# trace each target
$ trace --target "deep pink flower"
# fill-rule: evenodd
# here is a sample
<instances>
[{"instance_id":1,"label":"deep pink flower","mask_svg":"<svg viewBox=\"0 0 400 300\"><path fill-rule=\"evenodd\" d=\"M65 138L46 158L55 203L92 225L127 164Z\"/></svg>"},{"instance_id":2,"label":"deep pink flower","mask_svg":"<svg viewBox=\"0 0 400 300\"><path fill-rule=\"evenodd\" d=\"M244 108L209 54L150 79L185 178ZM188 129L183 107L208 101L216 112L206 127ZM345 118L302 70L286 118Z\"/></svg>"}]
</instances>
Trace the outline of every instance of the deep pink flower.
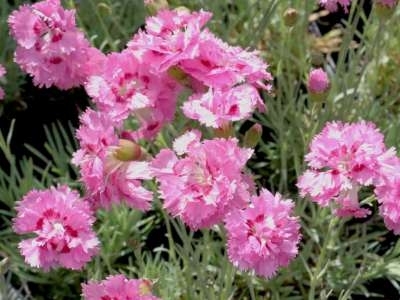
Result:
<instances>
[{"instance_id":1,"label":"deep pink flower","mask_svg":"<svg viewBox=\"0 0 400 300\"><path fill-rule=\"evenodd\" d=\"M17 47L14 58L23 70L32 76L33 80L36 85L49 87L53 85L61 89L68 89L83 84L89 75L96 73L103 59L102 53L98 50L90 46L90 44L85 38L83 33L76 27L75 20L75 11L63 9L59 0L44 0L31 5L24 5L10 15L8 21L11 33L17 43Z\"/></svg>"},{"instance_id":2,"label":"deep pink flower","mask_svg":"<svg viewBox=\"0 0 400 300\"><path fill-rule=\"evenodd\" d=\"M323 7L331 12L333 12L337 11L339 6L341 6L346 13L348 12L348 7L350 6L351 2L351 0L319 0L320 5L325 6Z\"/></svg>"},{"instance_id":3,"label":"deep pink flower","mask_svg":"<svg viewBox=\"0 0 400 300\"><path fill-rule=\"evenodd\" d=\"M151 292L152 283L148 280L144 279L128 279L123 275L112 275L114 276L109 276L104 280L99 282L91 281L86 284L82 284L82 293L85 300L159 300L161 299L155 296Z\"/></svg>"},{"instance_id":4,"label":"deep pink flower","mask_svg":"<svg viewBox=\"0 0 400 300\"><path fill-rule=\"evenodd\" d=\"M299 179L297 185L302 196L308 195L314 201L323 206L328 206L332 200L337 208L336 213L341 216L365 217L371 212L367 209L359 208L358 193L362 187L380 184L385 166L385 160L393 156L392 150L387 150L383 142L384 137L372 123L362 121L354 124L336 122L328 123L321 132L313 140L310 146L310 151L306 156L309 168Z\"/></svg>"},{"instance_id":5,"label":"deep pink flower","mask_svg":"<svg viewBox=\"0 0 400 300\"><path fill-rule=\"evenodd\" d=\"M194 94L183 104L183 111L186 116L192 119L196 119L203 124L210 127L218 128L229 122L242 120L250 117L256 107L260 108L262 110L264 108L264 104L256 88L248 84L244 84L232 88L224 92L220 90L214 90L210 89L207 93L201 94Z\"/></svg>"},{"instance_id":6,"label":"deep pink flower","mask_svg":"<svg viewBox=\"0 0 400 300\"><path fill-rule=\"evenodd\" d=\"M174 149L177 154L184 157L180 158L170 149L163 149L151 163L155 177L160 184L160 193L164 201L164 208L174 216L178 216L191 228L195 230L201 228L209 227L221 222L226 213L234 208L245 206L250 196L248 191L252 189L251 181L247 175L243 174L243 169L253 150L239 148L236 139L216 139L200 142L200 133L191 131L175 140Z\"/></svg>"},{"instance_id":7,"label":"deep pink flower","mask_svg":"<svg viewBox=\"0 0 400 300\"><path fill-rule=\"evenodd\" d=\"M326 92L329 88L330 86L330 82L328 76L324 70L320 68L316 69L315 69L310 72L308 78L307 87L310 93L319 94Z\"/></svg>"},{"instance_id":8,"label":"deep pink flower","mask_svg":"<svg viewBox=\"0 0 400 300\"><path fill-rule=\"evenodd\" d=\"M0 78L4 76L6 74L6 70L0 63ZM2 100L3 99L5 95L4 96L4 91L0 86L0 100Z\"/></svg>"},{"instance_id":9,"label":"deep pink flower","mask_svg":"<svg viewBox=\"0 0 400 300\"><path fill-rule=\"evenodd\" d=\"M22 254L29 265L42 268L47 271L51 268L61 266L72 269L81 269L98 251L99 242L92 228L94 222L94 218L90 209L87 203L79 198L79 194L75 191L71 190L66 186L59 187L41 191L33 190L23 197L23 199L17 203L17 215L14 221L14 231L20 234L35 234L33 238L23 240L19 245Z\"/></svg>"},{"instance_id":10,"label":"deep pink flower","mask_svg":"<svg viewBox=\"0 0 400 300\"><path fill-rule=\"evenodd\" d=\"M125 158L118 155L121 145L113 123L107 114L88 109L80 118L81 124L77 132L77 137L80 143L80 149L75 152L72 161L76 165L80 168L81 179L85 186L86 190L86 200L90 202L94 208L104 207L109 209L113 203L118 203L123 202L133 208L144 210L149 210L153 196L151 192L142 187L141 180L151 178L148 163L144 161L138 161L142 157L134 156Z\"/></svg>"},{"instance_id":11,"label":"deep pink flower","mask_svg":"<svg viewBox=\"0 0 400 300\"><path fill-rule=\"evenodd\" d=\"M248 207L243 209L236 209L229 213L225 219L225 225L227 230L228 240L228 252L229 258L234 265L242 270L253 270L258 275L269 278L274 275L279 267L287 266L294 258L298 252L298 244L300 240L300 224L298 218L292 216L294 204L291 200L283 200L279 194L273 195L267 190L262 189L259 196L253 196Z\"/></svg>"}]
</instances>

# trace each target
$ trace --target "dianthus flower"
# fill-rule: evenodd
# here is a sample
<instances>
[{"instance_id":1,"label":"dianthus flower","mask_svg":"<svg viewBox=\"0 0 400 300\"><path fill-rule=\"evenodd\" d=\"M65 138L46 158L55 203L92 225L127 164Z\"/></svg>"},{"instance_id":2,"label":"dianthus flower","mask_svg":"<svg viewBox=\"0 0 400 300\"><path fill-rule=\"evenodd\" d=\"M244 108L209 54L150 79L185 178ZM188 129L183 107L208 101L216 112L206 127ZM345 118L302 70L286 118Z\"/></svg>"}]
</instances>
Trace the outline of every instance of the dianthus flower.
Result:
<instances>
[{"instance_id":1,"label":"dianthus flower","mask_svg":"<svg viewBox=\"0 0 400 300\"><path fill-rule=\"evenodd\" d=\"M334 12L338 10L339 5L342 6L342 7L347 14L348 10L349 5L350 7L351 1L352 0L319 0L320 5L321 5L326 9L331 12Z\"/></svg>"},{"instance_id":2,"label":"dianthus flower","mask_svg":"<svg viewBox=\"0 0 400 300\"><path fill-rule=\"evenodd\" d=\"M153 197L151 192L142 187L141 180L151 178L147 161L138 161L142 158L139 147L131 141L121 141L118 137L112 122L106 114L88 109L81 117L81 124L77 132L77 137L80 143L81 148L75 152L72 161L76 165L80 167L81 179L85 186L87 200L91 203L94 208L104 207L109 209L113 203L125 202L129 206L142 210L146 210L150 208L150 203Z\"/></svg>"},{"instance_id":3,"label":"dianthus flower","mask_svg":"<svg viewBox=\"0 0 400 300\"><path fill-rule=\"evenodd\" d=\"M0 78L4 76L6 73L6 71L4 67L0 64ZM4 96L4 91L0 86L0 100L2 100L3 99L5 95Z\"/></svg>"},{"instance_id":4,"label":"dianthus flower","mask_svg":"<svg viewBox=\"0 0 400 300\"><path fill-rule=\"evenodd\" d=\"M384 138L373 123L363 121L353 124L337 122L328 123L321 132L313 140L310 146L310 151L306 156L309 168L299 179L297 185L302 196L308 195L314 201L323 206L327 206L333 201L337 207L336 214L340 216L352 216L361 218L366 216L371 212L367 209L361 208L358 199L358 192L364 186L370 186L380 184L382 178L383 158L386 156L393 157L393 150L387 150L384 144Z\"/></svg>"},{"instance_id":5,"label":"dianthus flower","mask_svg":"<svg viewBox=\"0 0 400 300\"><path fill-rule=\"evenodd\" d=\"M123 275L114 275L108 277L104 280L99 282L92 281L87 284L82 284L83 296L85 300L159 300L161 299L155 296L151 293L152 284L149 280L141 279L128 279Z\"/></svg>"},{"instance_id":6,"label":"dianthus flower","mask_svg":"<svg viewBox=\"0 0 400 300\"><path fill-rule=\"evenodd\" d=\"M193 58L198 55L198 41L201 29L207 22L211 18L212 14L204 11L196 12L192 13L184 9L177 9L173 10L162 10L158 12L156 16L150 17L146 19L145 31L139 31L128 44L128 48L139 54L144 61L151 62L149 65L153 73L165 72L171 67L177 65L181 60Z\"/></svg>"},{"instance_id":7,"label":"dianthus flower","mask_svg":"<svg viewBox=\"0 0 400 300\"><path fill-rule=\"evenodd\" d=\"M200 142L200 133L196 131L190 131L175 140L174 145L175 152L169 149L163 149L152 162L153 173L160 184L160 193L164 201L164 208L175 217L179 216L192 230L209 227L221 222L226 213L234 208L245 206L250 196L248 191L253 188L250 178L242 172L247 161L251 156L253 151L249 149L241 149L238 145L236 139L219 139L207 140ZM182 157L178 158L177 154Z\"/></svg>"},{"instance_id":8,"label":"dianthus flower","mask_svg":"<svg viewBox=\"0 0 400 300\"><path fill-rule=\"evenodd\" d=\"M131 115L135 116L140 123L140 127L135 133L135 139L154 137L165 123L172 121L175 113L176 102L178 95L181 90L181 86L173 80L165 73L161 73L155 74L149 73L148 65L138 59L131 50L125 50L120 53L113 53L107 56L102 71L98 74L90 77L85 87L87 92L92 98L101 112L108 114L113 121L118 123L126 119Z\"/></svg>"},{"instance_id":9,"label":"dianthus flower","mask_svg":"<svg viewBox=\"0 0 400 300\"><path fill-rule=\"evenodd\" d=\"M100 51L90 46L90 44L85 38L83 33L76 27L75 20L75 10L64 10L59 0L44 0L31 5L24 5L10 15L8 21L11 33L17 43L17 47L14 58L16 63L26 72L32 76L33 80L36 85L49 87L53 85L61 89L68 89L83 84L86 80L88 76L96 72L101 64L103 57Z\"/></svg>"},{"instance_id":10,"label":"dianthus flower","mask_svg":"<svg viewBox=\"0 0 400 300\"><path fill-rule=\"evenodd\" d=\"M233 210L225 217L225 224L227 232L228 242L228 255L230 260L234 265L242 270L253 270L258 275L269 278L274 275L279 267L287 266L290 262L298 254L298 244L300 240L300 224L298 218L291 215L293 210L294 205L291 200L283 200L279 194L273 195L268 190L262 189L259 196L251 196L251 202L247 208Z\"/></svg>"},{"instance_id":11,"label":"dianthus flower","mask_svg":"<svg viewBox=\"0 0 400 300\"><path fill-rule=\"evenodd\" d=\"M14 231L19 234L34 234L35 237L24 240L18 244L23 256L28 264L34 267L40 267L47 271L51 268L60 266L72 269L81 269L98 251L99 242L92 228L95 219L94 218L88 204L84 201L80 199L79 194L75 191L70 190L67 186L61 186L57 188L53 187L47 190L33 190L23 197L22 201L17 202L17 215L14 221Z\"/></svg>"},{"instance_id":12,"label":"dianthus flower","mask_svg":"<svg viewBox=\"0 0 400 300\"><path fill-rule=\"evenodd\" d=\"M217 128L223 127L221 126L232 121L238 121L250 117L256 107L258 107L262 110L264 104L256 88L251 85L243 84L223 92L219 90L213 91L211 88L207 93L201 94L193 94L183 105L183 113L189 118L194 119L207 126Z\"/></svg>"}]
</instances>

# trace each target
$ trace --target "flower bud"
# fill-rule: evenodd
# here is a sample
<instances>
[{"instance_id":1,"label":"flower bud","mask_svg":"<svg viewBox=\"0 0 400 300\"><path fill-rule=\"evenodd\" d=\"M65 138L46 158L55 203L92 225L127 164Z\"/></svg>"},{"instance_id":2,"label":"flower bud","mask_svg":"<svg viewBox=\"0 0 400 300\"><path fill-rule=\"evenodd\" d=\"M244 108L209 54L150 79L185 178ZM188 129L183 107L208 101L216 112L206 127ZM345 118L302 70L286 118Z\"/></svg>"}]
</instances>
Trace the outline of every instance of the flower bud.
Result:
<instances>
[{"instance_id":1,"label":"flower bud","mask_svg":"<svg viewBox=\"0 0 400 300\"><path fill-rule=\"evenodd\" d=\"M391 17L393 14L398 3L398 0L376 0L375 3L375 9L378 16L383 20L385 20Z\"/></svg>"},{"instance_id":2,"label":"flower bud","mask_svg":"<svg viewBox=\"0 0 400 300\"><path fill-rule=\"evenodd\" d=\"M164 9L168 9L168 4L167 0L144 0L144 3L150 15L154 15L158 13L157 12Z\"/></svg>"},{"instance_id":3,"label":"flower bud","mask_svg":"<svg viewBox=\"0 0 400 300\"><path fill-rule=\"evenodd\" d=\"M243 141L243 145L248 148L254 148L258 143L261 138L262 134L262 126L259 124L254 124L251 128L246 131Z\"/></svg>"},{"instance_id":4,"label":"flower bud","mask_svg":"<svg viewBox=\"0 0 400 300\"><path fill-rule=\"evenodd\" d=\"M234 131L234 127L233 129L232 123L228 122L226 123L223 124L223 125L216 129L214 131L215 136L221 138L229 138L235 136Z\"/></svg>"},{"instance_id":5,"label":"flower bud","mask_svg":"<svg viewBox=\"0 0 400 300\"><path fill-rule=\"evenodd\" d=\"M290 8L286 9L283 15L284 24L288 27L292 27L296 24L299 15L297 10L293 8Z\"/></svg>"},{"instance_id":6,"label":"flower bud","mask_svg":"<svg viewBox=\"0 0 400 300\"><path fill-rule=\"evenodd\" d=\"M320 68L312 70L309 74L307 85L308 92L310 97L313 101L317 101L317 102L325 100L329 92L330 86L330 82L328 76L325 71L321 68Z\"/></svg>"},{"instance_id":7,"label":"flower bud","mask_svg":"<svg viewBox=\"0 0 400 300\"><path fill-rule=\"evenodd\" d=\"M130 161L139 160L142 156L142 152L141 147L137 144L129 140L124 139L120 139L118 147L114 150L114 156L117 160L122 161Z\"/></svg>"}]
</instances>

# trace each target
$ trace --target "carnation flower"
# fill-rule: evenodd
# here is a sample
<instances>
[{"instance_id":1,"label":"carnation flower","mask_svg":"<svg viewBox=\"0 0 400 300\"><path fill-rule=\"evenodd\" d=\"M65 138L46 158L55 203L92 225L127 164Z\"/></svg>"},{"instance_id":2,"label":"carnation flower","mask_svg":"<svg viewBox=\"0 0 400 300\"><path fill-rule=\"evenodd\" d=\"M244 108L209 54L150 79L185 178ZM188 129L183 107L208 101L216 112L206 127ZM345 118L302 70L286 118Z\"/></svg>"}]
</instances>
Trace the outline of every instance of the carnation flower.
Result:
<instances>
[{"instance_id":1,"label":"carnation flower","mask_svg":"<svg viewBox=\"0 0 400 300\"><path fill-rule=\"evenodd\" d=\"M100 111L108 115L116 123L120 123L131 115L135 116L140 123L140 127L132 137L136 140L143 138L151 138L155 136L165 123L172 121L175 113L176 102L178 95L181 90L181 86L173 80L165 73L153 74L149 72L147 63L138 59L131 50L125 50L120 53L113 53L107 56L102 70L99 74L90 77L85 87L87 92L92 98Z\"/></svg>"},{"instance_id":2,"label":"carnation flower","mask_svg":"<svg viewBox=\"0 0 400 300\"><path fill-rule=\"evenodd\" d=\"M383 136L373 123L363 121L353 124L337 122L328 123L321 132L313 140L310 146L310 151L306 156L309 168L299 179L297 185L302 196L308 195L314 201L323 206L327 206L333 201L337 208L336 213L340 216L353 216L361 218L367 216L371 211L360 207L358 199L358 192L362 187L380 184L382 180L382 171L385 166L383 158L393 156L392 150L387 150L384 144Z\"/></svg>"},{"instance_id":3,"label":"carnation flower","mask_svg":"<svg viewBox=\"0 0 400 300\"><path fill-rule=\"evenodd\" d=\"M81 179L85 186L87 199L92 205L94 209L99 207L110 208L113 203L118 203L123 202L133 208L144 210L149 209L153 197L151 192L142 187L141 180L151 178L148 164L144 159L138 145L130 141L125 140L121 141L118 137L113 123L110 119L108 115L88 109L81 117L81 124L77 132L77 137L80 143L81 148L76 151L73 156L72 162L80 168ZM131 155L129 155L129 151L132 151Z\"/></svg>"},{"instance_id":4,"label":"carnation flower","mask_svg":"<svg viewBox=\"0 0 400 300\"><path fill-rule=\"evenodd\" d=\"M24 5L10 15L8 21L11 33L17 43L17 47L14 58L16 63L26 72L32 76L33 80L36 85L49 87L53 85L61 89L68 89L83 84L87 77L97 71L103 59L102 53L98 50L90 46L89 42L85 38L83 32L76 28L75 19L75 11L63 9L59 0L44 0L31 5Z\"/></svg>"},{"instance_id":5,"label":"carnation flower","mask_svg":"<svg viewBox=\"0 0 400 300\"><path fill-rule=\"evenodd\" d=\"M194 94L183 104L183 113L189 118L194 119L207 126L217 128L222 127L223 125L232 121L238 121L250 117L257 106L262 110L264 108L264 104L256 88L248 84L244 84L232 88L225 92L220 90L214 90L210 89L207 93L201 94Z\"/></svg>"},{"instance_id":6,"label":"carnation flower","mask_svg":"<svg viewBox=\"0 0 400 300\"><path fill-rule=\"evenodd\" d=\"M94 218L88 204L84 201L80 199L79 194L75 191L71 190L66 186L61 186L57 188L53 187L47 190L33 190L23 197L22 201L17 202L17 215L14 221L14 231L19 234L33 234L34 237L26 239L19 243L20 252L25 258L26 263L34 267L39 267L47 270L60 266L71 269L81 269L98 251L99 242L92 228L95 219Z\"/></svg>"},{"instance_id":7,"label":"carnation flower","mask_svg":"<svg viewBox=\"0 0 400 300\"><path fill-rule=\"evenodd\" d=\"M164 208L175 217L179 217L193 230L210 227L222 221L225 214L234 208L245 206L249 198L249 191L252 187L249 177L242 172L247 161L252 155L252 149L240 149L236 139L216 139L200 142L200 133L196 131L190 131L174 141L174 149L181 159L171 149L163 149L151 163L153 173L160 184L160 193L164 201Z\"/></svg>"},{"instance_id":8,"label":"carnation flower","mask_svg":"<svg viewBox=\"0 0 400 300\"><path fill-rule=\"evenodd\" d=\"M251 202L247 208L232 210L225 219L225 223L228 239L228 253L230 261L237 267L243 270L253 270L258 275L269 278L275 274L278 268L287 266L290 262L298 254L298 245L300 238L300 226L298 218L291 215L293 210L294 205L291 200L283 200L279 194L273 195L267 189L262 189L259 196L255 196L251 197Z\"/></svg>"},{"instance_id":9,"label":"carnation flower","mask_svg":"<svg viewBox=\"0 0 400 300\"><path fill-rule=\"evenodd\" d=\"M352 0L319 0L320 5L321 5L326 9L331 12L333 12L337 11L339 6L341 6L347 14L348 10L349 5L350 7L351 1Z\"/></svg>"},{"instance_id":10,"label":"carnation flower","mask_svg":"<svg viewBox=\"0 0 400 300\"><path fill-rule=\"evenodd\" d=\"M6 73L6 71L4 67L0 64L0 78L4 76ZM0 86L0 100L2 100L4 98L5 94L4 95L4 91Z\"/></svg>"},{"instance_id":11,"label":"carnation flower","mask_svg":"<svg viewBox=\"0 0 400 300\"><path fill-rule=\"evenodd\" d=\"M104 300L108 299L117 300L159 300L161 299L155 296L151 293L152 284L149 280L143 279L128 279L123 275L112 275L114 276L109 276L104 280L99 282L91 281L87 284L82 284L82 293L85 300Z\"/></svg>"}]
</instances>

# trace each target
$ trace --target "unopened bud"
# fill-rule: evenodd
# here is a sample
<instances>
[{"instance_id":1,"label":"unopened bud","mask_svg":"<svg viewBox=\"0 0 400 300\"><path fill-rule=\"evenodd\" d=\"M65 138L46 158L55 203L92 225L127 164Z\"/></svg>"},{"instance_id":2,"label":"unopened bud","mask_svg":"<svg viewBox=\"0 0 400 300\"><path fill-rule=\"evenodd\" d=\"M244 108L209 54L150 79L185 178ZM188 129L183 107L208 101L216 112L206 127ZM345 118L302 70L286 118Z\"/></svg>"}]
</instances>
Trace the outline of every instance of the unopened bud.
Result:
<instances>
[{"instance_id":1,"label":"unopened bud","mask_svg":"<svg viewBox=\"0 0 400 300\"><path fill-rule=\"evenodd\" d=\"M398 3L398 0L379 0L375 1L375 10L377 14L381 19L382 20L386 20L392 16Z\"/></svg>"},{"instance_id":2,"label":"unopened bud","mask_svg":"<svg viewBox=\"0 0 400 300\"><path fill-rule=\"evenodd\" d=\"M261 138L262 134L262 127L260 124L256 123L251 128L246 131L243 141L243 145L248 148L253 148L257 145Z\"/></svg>"},{"instance_id":3,"label":"unopened bud","mask_svg":"<svg viewBox=\"0 0 400 300\"><path fill-rule=\"evenodd\" d=\"M298 19L299 14L297 10L293 8L290 8L286 9L283 15L284 23L285 25L289 27L293 27L296 23Z\"/></svg>"},{"instance_id":4,"label":"unopened bud","mask_svg":"<svg viewBox=\"0 0 400 300\"><path fill-rule=\"evenodd\" d=\"M232 123L228 122L226 123L225 123L220 127L214 130L214 133L216 137L223 138L229 138L234 136L234 129L232 125Z\"/></svg>"},{"instance_id":5,"label":"unopened bud","mask_svg":"<svg viewBox=\"0 0 400 300\"><path fill-rule=\"evenodd\" d=\"M164 9L168 9L168 4L167 0L144 0L144 3L150 15L154 15L158 13L157 12Z\"/></svg>"},{"instance_id":6,"label":"unopened bud","mask_svg":"<svg viewBox=\"0 0 400 300\"><path fill-rule=\"evenodd\" d=\"M170 76L181 84L185 86L189 85L190 82L189 79L188 75L181 69L177 66L171 66L167 71L168 75Z\"/></svg>"},{"instance_id":7,"label":"unopened bud","mask_svg":"<svg viewBox=\"0 0 400 300\"><path fill-rule=\"evenodd\" d=\"M311 71L309 74L307 85L308 92L311 100L318 102L324 101L326 98L329 92L330 86L330 82L327 74L322 68L318 68Z\"/></svg>"},{"instance_id":8,"label":"unopened bud","mask_svg":"<svg viewBox=\"0 0 400 300\"><path fill-rule=\"evenodd\" d=\"M115 158L120 161L130 161L139 160L142 156L142 151L140 145L137 144L129 140L123 139L119 139L119 144L114 153Z\"/></svg>"}]
</instances>

